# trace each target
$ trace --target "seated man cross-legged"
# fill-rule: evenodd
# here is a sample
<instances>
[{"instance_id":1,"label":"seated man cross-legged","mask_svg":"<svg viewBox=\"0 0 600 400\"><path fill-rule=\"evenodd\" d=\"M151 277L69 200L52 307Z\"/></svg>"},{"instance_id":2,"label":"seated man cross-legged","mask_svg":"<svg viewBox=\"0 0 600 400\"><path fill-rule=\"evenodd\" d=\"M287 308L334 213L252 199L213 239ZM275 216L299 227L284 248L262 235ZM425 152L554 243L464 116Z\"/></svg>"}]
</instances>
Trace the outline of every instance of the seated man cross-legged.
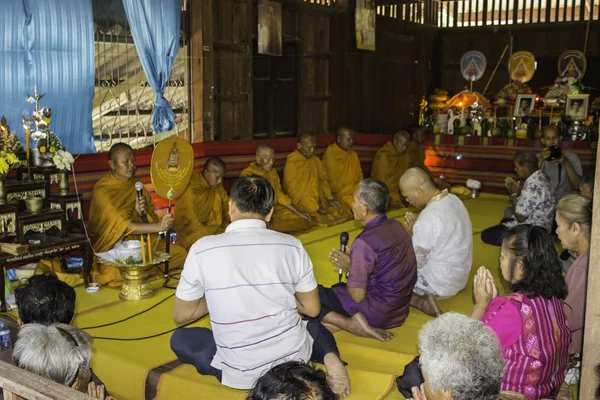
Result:
<instances>
[{"instance_id":1,"label":"seated man cross-legged","mask_svg":"<svg viewBox=\"0 0 600 400\"><path fill-rule=\"evenodd\" d=\"M420 168L411 168L405 172L399 183L402 194L413 207L423 208L417 219L412 213L406 213L406 220L416 256L418 269L418 278L414 288L414 294L410 305L433 317L441 313L435 300L454 296L465 287L471 268L473 252L472 225L468 212L462 202L454 195L445 190L441 191L437 189L428 174Z\"/></svg>"},{"instance_id":2,"label":"seated man cross-legged","mask_svg":"<svg viewBox=\"0 0 600 400\"><path fill-rule=\"evenodd\" d=\"M175 207L174 227L178 238L183 246L188 249L199 239L205 236L222 233L229 222L228 217L228 206L229 198L222 184L223 179L226 173L226 165L220 157L212 156L207 159L201 172L193 175L188 186L183 194L177 201Z\"/></svg>"},{"instance_id":3,"label":"seated man cross-legged","mask_svg":"<svg viewBox=\"0 0 600 400\"><path fill-rule=\"evenodd\" d=\"M237 389L250 389L259 378L273 366L288 361L313 361L325 364L332 389L342 398L350 393L349 377L341 360L334 337L318 320L302 320L298 312L314 318L319 314L320 306L316 282L311 261L300 241L292 236L267 229L266 225L273 213L275 192L265 178L256 176L241 177L233 184L229 209L231 223L223 234L201 238L191 248L182 273L173 307L173 316L176 323L183 323L197 319L210 313L212 331L206 328L179 328L171 336L171 348L182 362L192 364L201 374L214 376L225 385Z\"/></svg>"},{"instance_id":4,"label":"seated man cross-legged","mask_svg":"<svg viewBox=\"0 0 600 400\"><path fill-rule=\"evenodd\" d=\"M330 260L337 268L349 271L348 283L335 285L332 289L319 286L321 305L320 320L332 330L342 329L359 336L371 337L384 341L391 339L392 334L383 330L402 325L409 313L409 304L417 277L415 256L410 238L400 222L385 217L389 201L389 193L387 187L383 182L372 179L366 179L359 184L354 194L353 212L355 218L363 223L365 228L356 238L351 246L349 255L335 249L330 255Z\"/></svg>"},{"instance_id":5,"label":"seated man cross-legged","mask_svg":"<svg viewBox=\"0 0 600 400\"><path fill-rule=\"evenodd\" d=\"M167 213L160 220L155 212L155 207L150 193L144 188L142 192L142 197L138 198L135 186L137 182L136 173L136 157L132 148L124 143L115 143L108 153L110 172L94 184L89 212L88 229L92 237L93 247L96 253L107 252L122 238L125 233L134 231L134 235L152 234L153 249L165 252L166 242L162 240L157 243L159 232L164 232L173 226L173 215ZM96 267L99 274L96 279L100 285L119 286L124 281L118 268L101 264ZM170 248L171 257L169 262L172 269L180 267L183 263L187 254L184 248L174 243Z\"/></svg>"},{"instance_id":6,"label":"seated man cross-legged","mask_svg":"<svg viewBox=\"0 0 600 400\"><path fill-rule=\"evenodd\" d=\"M342 221L349 217L349 209L347 215L338 201L334 198L326 171L321 160L315 155L316 143L315 135L310 133L303 133L298 137L297 149L288 155L284 169L283 184L284 191L290 198L293 206L300 212L310 214L310 224L323 226Z\"/></svg>"},{"instance_id":7,"label":"seated man cross-legged","mask_svg":"<svg viewBox=\"0 0 600 400\"><path fill-rule=\"evenodd\" d=\"M309 214L298 211L292 204L291 198L284 193L278 173L274 168L275 154L274 150L269 144L262 144L257 147L256 154L256 160L239 175L243 177L253 175L261 176L268 180L275 192L275 198L274 202L275 206L274 212L270 224L270 228L279 232L298 232L307 229L311 218Z\"/></svg>"},{"instance_id":8,"label":"seated man cross-legged","mask_svg":"<svg viewBox=\"0 0 600 400\"><path fill-rule=\"evenodd\" d=\"M514 157L515 172L519 182L511 178L506 178L506 186L512 206L504 210L504 217L499 225L485 229L481 234L481 238L484 243L500 246L502 242L502 236L512 227L522 224L529 224L544 227L548 232L552 229L555 201L553 192L549 178L537 167L537 156L532 152L517 152ZM521 187L521 180L525 181Z\"/></svg>"}]
</instances>

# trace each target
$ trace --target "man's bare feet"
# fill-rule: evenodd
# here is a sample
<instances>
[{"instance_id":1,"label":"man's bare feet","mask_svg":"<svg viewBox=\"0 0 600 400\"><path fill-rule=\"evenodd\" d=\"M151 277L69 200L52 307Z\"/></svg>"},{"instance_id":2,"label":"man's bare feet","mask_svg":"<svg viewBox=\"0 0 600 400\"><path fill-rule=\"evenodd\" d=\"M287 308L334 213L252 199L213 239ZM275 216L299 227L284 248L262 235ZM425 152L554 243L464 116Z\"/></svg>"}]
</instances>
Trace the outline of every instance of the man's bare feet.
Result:
<instances>
[{"instance_id":1,"label":"man's bare feet","mask_svg":"<svg viewBox=\"0 0 600 400\"><path fill-rule=\"evenodd\" d=\"M340 398L344 398L350 394L350 382L348 374L344 365L336 353L328 353L324 358L324 365L326 366L329 384L332 389Z\"/></svg>"},{"instance_id":2,"label":"man's bare feet","mask_svg":"<svg viewBox=\"0 0 600 400\"><path fill-rule=\"evenodd\" d=\"M443 313L437 304L434 296L430 294L421 296L419 295L413 294L410 303L411 306L418 309L424 313L430 316L435 317L439 316Z\"/></svg>"},{"instance_id":3,"label":"man's bare feet","mask_svg":"<svg viewBox=\"0 0 600 400\"><path fill-rule=\"evenodd\" d=\"M371 326L364 315L360 313L357 313L352 316L351 320L351 324L349 332L357 336L372 338L377 339L384 342L389 340L393 338L393 334L390 333L382 329Z\"/></svg>"}]
</instances>

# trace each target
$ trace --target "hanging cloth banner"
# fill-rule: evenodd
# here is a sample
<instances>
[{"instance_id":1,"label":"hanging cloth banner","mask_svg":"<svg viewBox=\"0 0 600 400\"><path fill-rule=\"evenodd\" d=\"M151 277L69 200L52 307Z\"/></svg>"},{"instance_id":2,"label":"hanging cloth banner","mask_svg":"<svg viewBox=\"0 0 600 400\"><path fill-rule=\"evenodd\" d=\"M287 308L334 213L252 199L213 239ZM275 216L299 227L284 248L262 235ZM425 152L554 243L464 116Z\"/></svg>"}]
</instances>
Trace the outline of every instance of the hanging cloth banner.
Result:
<instances>
[{"instance_id":1,"label":"hanging cloth banner","mask_svg":"<svg viewBox=\"0 0 600 400\"><path fill-rule=\"evenodd\" d=\"M171 131L175 125L175 115L164 95L167 83L179 48L182 7L182 0L123 0L123 3L134 41L144 71L150 85L155 93L155 108L153 112L151 125L154 133Z\"/></svg>"}]
</instances>

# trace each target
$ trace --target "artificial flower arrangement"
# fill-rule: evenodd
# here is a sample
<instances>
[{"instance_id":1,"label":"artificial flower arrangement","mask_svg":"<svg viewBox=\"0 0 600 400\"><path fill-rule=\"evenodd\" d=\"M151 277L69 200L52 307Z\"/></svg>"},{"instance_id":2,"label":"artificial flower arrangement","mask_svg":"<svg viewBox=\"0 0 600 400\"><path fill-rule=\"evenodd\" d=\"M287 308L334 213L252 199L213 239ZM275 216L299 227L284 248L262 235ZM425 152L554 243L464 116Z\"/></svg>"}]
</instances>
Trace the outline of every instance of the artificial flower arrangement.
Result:
<instances>
[{"instance_id":1,"label":"artificial flower arrangement","mask_svg":"<svg viewBox=\"0 0 600 400\"><path fill-rule=\"evenodd\" d=\"M75 160L72 154L65 150L58 150L53 157L53 161L56 167L60 170L71 170Z\"/></svg>"},{"instance_id":2,"label":"artificial flower arrangement","mask_svg":"<svg viewBox=\"0 0 600 400\"><path fill-rule=\"evenodd\" d=\"M16 168L20 165L20 161L17 155L23 151L15 132L11 132L3 115L0 121L0 179L5 179L8 174L11 170Z\"/></svg>"},{"instance_id":3,"label":"artificial flower arrangement","mask_svg":"<svg viewBox=\"0 0 600 400\"><path fill-rule=\"evenodd\" d=\"M34 92L34 96L28 95L27 101L32 104L36 104L31 116L24 112L23 119L24 127L27 129L26 136L31 129L31 137L36 143L36 148L42 155L44 159L49 160L60 170L71 170L74 162L74 157L66 149L59 138L49 127L51 123L52 109L44 107L38 107L38 101L45 95L37 93L37 85ZM27 143L29 138L26 138Z\"/></svg>"}]
</instances>

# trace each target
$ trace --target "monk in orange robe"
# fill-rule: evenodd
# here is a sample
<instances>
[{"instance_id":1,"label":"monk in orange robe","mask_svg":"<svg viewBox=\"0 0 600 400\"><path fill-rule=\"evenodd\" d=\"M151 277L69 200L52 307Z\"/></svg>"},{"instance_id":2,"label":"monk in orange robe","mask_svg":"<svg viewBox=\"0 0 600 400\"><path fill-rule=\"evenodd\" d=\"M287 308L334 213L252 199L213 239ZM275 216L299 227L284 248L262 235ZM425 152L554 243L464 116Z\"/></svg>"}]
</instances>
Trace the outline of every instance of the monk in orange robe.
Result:
<instances>
[{"instance_id":1,"label":"monk in orange robe","mask_svg":"<svg viewBox=\"0 0 600 400\"><path fill-rule=\"evenodd\" d=\"M273 148L266 144L260 144L256 151L256 161L241 172L241 177L253 175L261 176L268 180L275 192L274 208L274 212L270 222L271 229L281 232L298 232L307 229L311 218L308 213L298 211L292 204L290 198L283 192L279 176L277 172L273 167L275 158L275 153Z\"/></svg>"},{"instance_id":2,"label":"monk in orange robe","mask_svg":"<svg viewBox=\"0 0 600 400\"><path fill-rule=\"evenodd\" d=\"M326 172L320 159L314 155L316 146L316 140L314 135L310 133L304 133L299 136L296 150L288 155L284 169L283 190L291 198L292 204L297 210L307 213L311 216L311 225L326 225L343 220L344 216L340 214L341 204L334 199Z\"/></svg>"},{"instance_id":3,"label":"monk in orange robe","mask_svg":"<svg viewBox=\"0 0 600 400\"><path fill-rule=\"evenodd\" d=\"M229 221L229 198L222 184L226 171L226 166L221 158L213 156L206 161L201 173L194 174L185 192L177 201L175 207L175 218L174 225L178 238L186 249L190 248L196 241L205 236L223 233Z\"/></svg>"},{"instance_id":4,"label":"monk in orange robe","mask_svg":"<svg viewBox=\"0 0 600 400\"><path fill-rule=\"evenodd\" d=\"M151 234L151 238L153 250L165 251L165 242L158 239L158 233L168 231L173 225L173 216L167 212L161 219L156 215L154 205L150 193L143 188L143 196L138 198L135 186L137 180L135 176L136 168L136 160L134 151L128 144L118 143L111 147L109 154L109 162L110 172L96 183L93 190L89 214L88 229L92 236L94 250L98 253L110 251L124 234L135 229L134 233L126 239L138 239L140 235ZM97 274L97 282L101 285L107 284L112 287L120 286L123 280L117 268L95 263L95 270ZM184 248L176 244L171 244L170 249L171 258L169 262L170 268L182 267L187 254Z\"/></svg>"},{"instance_id":5,"label":"monk in orange robe","mask_svg":"<svg viewBox=\"0 0 600 400\"><path fill-rule=\"evenodd\" d=\"M425 138L426 132L425 127L419 126L412 132L412 138L407 151L409 154L409 168L419 168L425 171L431 178L438 189L443 190L445 189L450 190L452 186L436 177L433 177L433 173L425 164L425 150L423 145Z\"/></svg>"},{"instance_id":6,"label":"monk in orange robe","mask_svg":"<svg viewBox=\"0 0 600 400\"><path fill-rule=\"evenodd\" d=\"M329 145L323 157L323 163L328 176L334 198L341 204L348 216L351 214L354 193L357 186L363 179L362 168L357 153L352 149L355 132L349 128L343 127L338 129L335 143Z\"/></svg>"},{"instance_id":7,"label":"monk in orange robe","mask_svg":"<svg viewBox=\"0 0 600 400\"><path fill-rule=\"evenodd\" d=\"M379 149L375 156L371 173L371 177L385 183L388 187L390 195L390 207L401 208L407 206L399 190L399 182L400 178L409 167L410 156L407 150L410 142L410 135L404 131L399 131L394 136L392 141L387 143Z\"/></svg>"}]
</instances>

